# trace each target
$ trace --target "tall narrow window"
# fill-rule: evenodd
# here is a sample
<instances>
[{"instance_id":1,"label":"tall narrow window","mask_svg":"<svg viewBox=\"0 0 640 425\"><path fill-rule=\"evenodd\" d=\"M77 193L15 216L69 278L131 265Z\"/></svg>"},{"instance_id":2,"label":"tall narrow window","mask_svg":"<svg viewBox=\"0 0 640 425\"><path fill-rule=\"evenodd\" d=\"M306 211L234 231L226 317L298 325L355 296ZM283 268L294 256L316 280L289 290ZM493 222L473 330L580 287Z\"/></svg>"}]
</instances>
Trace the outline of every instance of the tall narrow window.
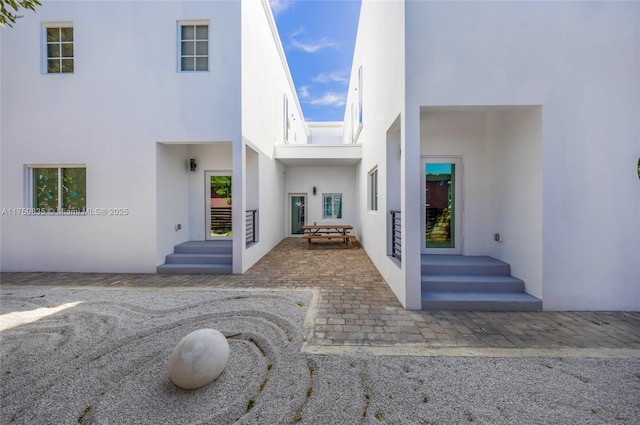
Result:
<instances>
[{"instance_id":1,"label":"tall narrow window","mask_svg":"<svg viewBox=\"0 0 640 425\"><path fill-rule=\"evenodd\" d=\"M357 88L358 94L358 99L357 108L355 113L356 117L356 122L354 125L354 143L356 143L361 132L363 125L363 94L362 71L362 66L360 66L358 70L358 84Z\"/></svg>"},{"instance_id":2,"label":"tall narrow window","mask_svg":"<svg viewBox=\"0 0 640 425\"><path fill-rule=\"evenodd\" d=\"M206 23L180 23L179 27L180 31L180 71L209 71L209 25Z\"/></svg>"},{"instance_id":3,"label":"tall narrow window","mask_svg":"<svg viewBox=\"0 0 640 425\"><path fill-rule=\"evenodd\" d=\"M358 72L358 122L359 126L363 126L363 93L362 70L362 66L360 66Z\"/></svg>"},{"instance_id":4,"label":"tall narrow window","mask_svg":"<svg viewBox=\"0 0 640 425\"><path fill-rule=\"evenodd\" d=\"M342 194L332 193L334 194L323 194L323 218L328 219L342 219Z\"/></svg>"},{"instance_id":5,"label":"tall narrow window","mask_svg":"<svg viewBox=\"0 0 640 425\"><path fill-rule=\"evenodd\" d=\"M44 28L46 43L46 73L74 73L74 33L72 24L65 24L57 24L45 25Z\"/></svg>"},{"instance_id":6,"label":"tall narrow window","mask_svg":"<svg viewBox=\"0 0 640 425\"><path fill-rule=\"evenodd\" d=\"M283 102L283 139L284 143L288 143L289 139L290 122L289 117L288 103L288 99L286 95L284 95Z\"/></svg>"},{"instance_id":7,"label":"tall narrow window","mask_svg":"<svg viewBox=\"0 0 640 425\"><path fill-rule=\"evenodd\" d=\"M86 168L82 167L39 167L33 169L32 181L33 203L33 207L48 212L62 212L73 211L80 212L86 210Z\"/></svg>"},{"instance_id":8,"label":"tall narrow window","mask_svg":"<svg viewBox=\"0 0 640 425\"><path fill-rule=\"evenodd\" d=\"M368 195L369 197L369 210L374 211L378 211L378 171L377 167L371 171L368 175L369 191Z\"/></svg>"}]
</instances>

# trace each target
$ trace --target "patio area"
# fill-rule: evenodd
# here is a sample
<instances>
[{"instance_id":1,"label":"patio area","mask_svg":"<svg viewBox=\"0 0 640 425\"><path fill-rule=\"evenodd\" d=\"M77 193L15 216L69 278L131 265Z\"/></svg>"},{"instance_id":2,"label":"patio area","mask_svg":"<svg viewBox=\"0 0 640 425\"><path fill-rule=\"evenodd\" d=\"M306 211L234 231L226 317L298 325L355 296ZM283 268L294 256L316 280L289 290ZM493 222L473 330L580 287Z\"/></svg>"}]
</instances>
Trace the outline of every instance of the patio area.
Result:
<instances>
[{"instance_id":1,"label":"patio area","mask_svg":"<svg viewBox=\"0 0 640 425\"><path fill-rule=\"evenodd\" d=\"M321 243L308 250L306 241L300 238L286 238L244 275L176 275L130 274L40 273L2 273L1 280L3 291L12 286L92 287L101 288L201 288L227 290L241 289L278 290L313 290L316 295L310 305L306 320L309 324L303 350L316 353L342 353L366 351L382 354L485 356L537 356L541 355L640 357L640 312L420 312L404 310L373 265L362 248L355 247L346 251L340 243Z\"/></svg>"}]
</instances>

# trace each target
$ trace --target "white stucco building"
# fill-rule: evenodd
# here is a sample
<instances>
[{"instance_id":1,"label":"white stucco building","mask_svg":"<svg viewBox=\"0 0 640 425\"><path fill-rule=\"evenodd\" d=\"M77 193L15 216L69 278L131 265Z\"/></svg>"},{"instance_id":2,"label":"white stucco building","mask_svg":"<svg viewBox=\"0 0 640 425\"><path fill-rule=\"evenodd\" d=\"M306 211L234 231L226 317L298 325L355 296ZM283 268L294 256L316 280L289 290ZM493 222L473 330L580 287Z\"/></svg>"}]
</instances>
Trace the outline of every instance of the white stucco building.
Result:
<instances>
[{"instance_id":1,"label":"white stucco building","mask_svg":"<svg viewBox=\"0 0 640 425\"><path fill-rule=\"evenodd\" d=\"M640 152L640 2L473 2L363 1L344 123L305 123L267 0L254 1L49 2L0 33L1 271L243 273L284 238L298 234L303 223L348 223L387 283L406 308L567 309L640 310L640 183L636 169ZM511 266L488 279L496 263L482 263L489 256Z\"/></svg>"}]
</instances>

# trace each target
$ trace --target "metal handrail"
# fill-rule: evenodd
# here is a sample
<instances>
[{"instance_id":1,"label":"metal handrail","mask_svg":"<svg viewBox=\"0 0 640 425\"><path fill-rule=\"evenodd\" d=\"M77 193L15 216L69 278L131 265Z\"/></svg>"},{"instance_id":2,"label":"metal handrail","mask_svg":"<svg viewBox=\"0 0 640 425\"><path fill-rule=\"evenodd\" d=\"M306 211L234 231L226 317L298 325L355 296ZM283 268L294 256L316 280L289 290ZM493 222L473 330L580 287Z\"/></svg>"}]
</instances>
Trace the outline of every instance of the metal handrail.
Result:
<instances>
[{"instance_id":1,"label":"metal handrail","mask_svg":"<svg viewBox=\"0 0 640 425\"><path fill-rule=\"evenodd\" d=\"M392 257L396 258L401 261L402 253L402 241L401 218L401 211L392 210L390 211L391 217L391 251Z\"/></svg>"},{"instance_id":2,"label":"metal handrail","mask_svg":"<svg viewBox=\"0 0 640 425\"><path fill-rule=\"evenodd\" d=\"M247 245L256 242L256 222L257 208L252 210L247 210L245 214L245 219L246 239L245 241Z\"/></svg>"}]
</instances>

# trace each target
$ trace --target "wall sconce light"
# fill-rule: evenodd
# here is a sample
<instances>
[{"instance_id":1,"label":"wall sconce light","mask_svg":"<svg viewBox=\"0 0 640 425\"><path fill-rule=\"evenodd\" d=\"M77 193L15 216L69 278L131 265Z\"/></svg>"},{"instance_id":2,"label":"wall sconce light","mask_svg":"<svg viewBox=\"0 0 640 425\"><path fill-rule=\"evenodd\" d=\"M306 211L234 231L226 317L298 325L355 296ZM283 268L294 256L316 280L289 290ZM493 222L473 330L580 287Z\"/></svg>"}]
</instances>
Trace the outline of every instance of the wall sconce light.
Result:
<instances>
[{"instance_id":1,"label":"wall sconce light","mask_svg":"<svg viewBox=\"0 0 640 425\"><path fill-rule=\"evenodd\" d=\"M196 171L197 166L196 161L194 158L191 158L189 161L190 172L191 171Z\"/></svg>"},{"instance_id":2,"label":"wall sconce light","mask_svg":"<svg viewBox=\"0 0 640 425\"><path fill-rule=\"evenodd\" d=\"M314 185L313 190L313 195L316 195L316 188Z\"/></svg>"}]
</instances>

